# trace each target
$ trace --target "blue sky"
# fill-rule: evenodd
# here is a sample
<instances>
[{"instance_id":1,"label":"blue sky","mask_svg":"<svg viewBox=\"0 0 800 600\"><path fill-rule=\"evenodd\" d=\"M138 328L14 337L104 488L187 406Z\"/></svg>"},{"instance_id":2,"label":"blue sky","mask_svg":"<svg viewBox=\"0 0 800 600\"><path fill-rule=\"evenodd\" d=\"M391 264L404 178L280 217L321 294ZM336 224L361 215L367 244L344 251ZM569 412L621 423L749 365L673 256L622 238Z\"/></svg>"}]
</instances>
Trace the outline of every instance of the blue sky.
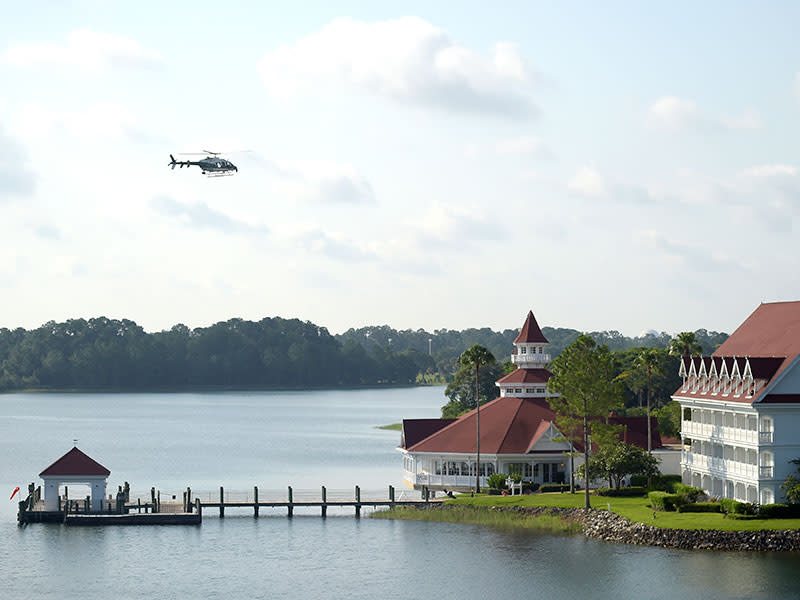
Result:
<instances>
[{"instance_id":1,"label":"blue sky","mask_svg":"<svg viewBox=\"0 0 800 600\"><path fill-rule=\"evenodd\" d=\"M3 9L0 36L0 326L33 328L48 320L102 315L131 318L152 332L182 322L193 328L236 316L251 319L277 315L312 320L338 333L348 327L384 323L400 328L518 327L531 307L542 325L637 332L644 330L734 329L760 302L800 298L800 251L795 224L800 206L797 142L800 137L800 50L793 27L800 19L800 5L791 2L557 3L301 3L16 2ZM241 168L235 177L207 180L197 169L169 171L168 154L205 149L249 152L227 155Z\"/></svg>"}]
</instances>

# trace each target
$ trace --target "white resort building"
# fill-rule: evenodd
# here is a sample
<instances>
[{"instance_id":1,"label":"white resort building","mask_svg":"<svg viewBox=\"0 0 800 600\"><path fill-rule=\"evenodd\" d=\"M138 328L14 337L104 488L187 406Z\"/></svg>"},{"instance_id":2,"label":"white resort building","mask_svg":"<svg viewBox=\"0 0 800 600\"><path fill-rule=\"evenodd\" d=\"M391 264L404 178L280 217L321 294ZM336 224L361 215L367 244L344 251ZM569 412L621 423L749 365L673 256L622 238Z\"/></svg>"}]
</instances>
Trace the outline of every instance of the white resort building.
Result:
<instances>
[{"instance_id":1,"label":"white resort building","mask_svg":"<svg viewBox=\"0 0 800 600\"><path fill-rule=\"evenodd\" d=\"M682 407L681 433L683 442L681 469L683 481L703 489L710 495L763 504L785 501L781 484L797 467L789 462L800 457L800 302L762 303L710 357L683 357L680 368L683 384L672 396Z\"/></svg>"},{"instance_id":2,"label":"white resort building","mask_svg":"<svg viewBox=\"0 0 800 600\"><path fill-rule=\"evenodd\" d=\"M501 396L480 407L480 485L487 486L486 477L496 472L507 474L518 473L526 480L541 484L568 482L570 477L570 445L555 426L556 416L546 399L552 395L547 389L547 381L553 375L544 367L552 360L546 349L548 342L538 325L533 313L529 312L521 331L514 341L511 358L517 369L496 382ZM403 455L403 483L414 489L449 490L462 491L474 489L475 480L477 440L476 429L477 411L473 410L455 419L403 419L400 450ZM645 417L621 417L612 415L609 420L622 426L621 440L647 448L647 421ZM653 452L662 461L661 472L678 472L678 452L664 448L658 430L657 419L651 418ZM577 468L583 461L582 456L575 456L572 467ZM583 452L583 446L576 443L573 450Z\"/></svg>"}]
</instances>

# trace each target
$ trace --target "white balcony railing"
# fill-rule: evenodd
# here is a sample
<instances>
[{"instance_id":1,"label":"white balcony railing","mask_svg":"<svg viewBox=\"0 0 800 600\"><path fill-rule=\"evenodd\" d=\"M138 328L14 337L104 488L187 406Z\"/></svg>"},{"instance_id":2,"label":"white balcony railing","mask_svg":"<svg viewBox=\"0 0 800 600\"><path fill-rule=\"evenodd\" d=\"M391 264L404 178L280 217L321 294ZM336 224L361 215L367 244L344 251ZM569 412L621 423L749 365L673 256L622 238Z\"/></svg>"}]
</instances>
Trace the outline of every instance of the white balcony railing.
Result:
<instances>
[{"instance_id":1,"label":"white balcony railing","mask_svg":"<svg viewBox=\"0 0 800 600\"><path fill-rule=\"evenodd\" d=\"M765 443L771 443L771 439L767 442L761 438L761 434L767 433L771 436L771 432L756 432L756 431L689 421L682 421L681 431L684 437L703 437L711 439L730 442Z\"/></svg>"},{"instance_id":2,"label":"white balcony railing","mask_svg":"<svg viewBox=\"0 0 800 600\"><path fill-rule=\"evenodd\" d=\"M550 362L551 358L551 354L512 354L512 363L517 364L532 364L536 363L543 364Z\"/></svg>"},{"instance_id":3,"label":"white balcony railing","mask_svg":"<svg viewBox=\"0 0 800 600\"><path fill-rule=\"evenodd\" d=\"M711 474L723 476L728 475L735 475L743 478L754 479L758 479L759 468L754 465L721 458L708 456L684 451L683 456L682 464L686 466L690 466L694 469L707 471ZM760 477L767 477L764 474Z\"/></svg>"}]
</instances>

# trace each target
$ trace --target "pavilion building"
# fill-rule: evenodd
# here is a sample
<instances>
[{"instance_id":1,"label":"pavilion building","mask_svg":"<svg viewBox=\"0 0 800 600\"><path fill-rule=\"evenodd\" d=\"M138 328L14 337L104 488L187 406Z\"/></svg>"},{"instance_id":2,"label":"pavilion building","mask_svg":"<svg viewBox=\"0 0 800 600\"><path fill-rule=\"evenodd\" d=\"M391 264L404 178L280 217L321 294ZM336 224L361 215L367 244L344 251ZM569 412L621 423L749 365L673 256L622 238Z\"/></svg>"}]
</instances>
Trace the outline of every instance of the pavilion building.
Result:
<instances>
[{"instance_id":1,"label":"pavilion building","mask_svg":"<svg viewBox=\"0 0 800 600\"><path fill-rule=\"evenodd\" d=\"M541 484L569 482L571 466L576 469L583 461L582 456L569 456L584 449L582 443L570 443L556 426L556 414L550 407L547 399L556 395L547 390L547 382L553 374L545 368L551 359L547 349L549 342L543 334L533 314L529 312L519 334L514 340L511 358L517 369L497 381L499 398L480 406L480 479L482 487L487 485L486 479L493 473L518 473L526 480ZM474 489L477 457L476 410L472 410L455 419L404 419L402 425L400 451L403 455L403 483L414 489L453 490ZM622 417L612 414L608 421L621 426L620 440L647 448L647 417ZM666 449L662 444L655 417L651 419L653 453L662 461L662 472L678 472L678 452Z\"/></svg>"}]
</instances>

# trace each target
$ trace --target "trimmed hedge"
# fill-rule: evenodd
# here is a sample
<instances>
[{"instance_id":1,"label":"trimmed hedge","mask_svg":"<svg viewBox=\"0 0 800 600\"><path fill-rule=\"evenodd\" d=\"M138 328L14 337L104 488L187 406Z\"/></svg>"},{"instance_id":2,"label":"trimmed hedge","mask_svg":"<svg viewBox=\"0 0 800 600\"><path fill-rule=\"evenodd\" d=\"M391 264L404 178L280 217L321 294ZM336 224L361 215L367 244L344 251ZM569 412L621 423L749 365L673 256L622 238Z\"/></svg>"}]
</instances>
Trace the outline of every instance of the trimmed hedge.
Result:
<instances>
[{"instance_id":1,"label":"trimmed hedge","mask_svg":"<svg viewBox=\"0 0 800 600\"><path fill-rule=\"evenodd\" d=\"M752 515L756 514L756 508L753 504L740 502L732 499L722 498L719 500L722 512L727 514L742 515Z\"/></svg>"},{"instance_id":2,"label":"trimmed hedge","mask_svg":"<svg viewBox=\"0 0 800 600\"><path fill-rule=\"evenodd\" d=\"M697 501L698 497L704 494L703 490L683 483L674 483L674 493L686 498L687 503L694 503Z\"/></svg>"},{"instance_id":3,"label":"trimmed hedge","mask_svg":"<svg viewBox=\"0 0 800 600\"><path fill-rule=\"evenodd\" d=\"M777 503L775 504L769 504L761 505L758 510L758 516L765 518L796 518L800 517L800 505L796 504L789 504Z\"/></svg>"},{"instance_id":4,"label":"trimmed hedge","mask_svg":"<svg viewBox=\"0 0 800 600\"><path fill-rule=\"evenodd\" d=\"M661 491L652 491L648 493L648 497L651 506L654 510L663 511L673 511L680 505L685 503L682 497L677 494L672 494Z\"/></svg>"},{"instance_id":5,"label":"trimmed hedge","mask_svg":"<svg viewBox=\"0 0 800 600\"><path fill-rule=\"evenodd\" d=\"M540 492L568 492L570 488L568 484L543 484L539 489ZM578 489L577 484L575 489Z\"/></svg>"},{"instance_id":6,"label":"trimmed hedge","mask_svg":"<svg viewBox=\"0 0 800 600\"><path fill-rule=\"evenodd\" d=\"M721 507L719 502L696 502L680 505L677 508L679 513L692 512L696 513L705 512L717 513L721 512Z\"/></svg>"},{"instance_id":7,"label":"trimmed hedge","mask_svg":"<svg viewBox=\"0 0 800 600\"><path fill-rule=\"evenodd\" d=\"M618 497L623 497L642 496L646 494L646 490L643 486L630 487L617 489L615 488L600 488L595 491L595 494L599 496Z\"/></svg>"}]
</instances>

